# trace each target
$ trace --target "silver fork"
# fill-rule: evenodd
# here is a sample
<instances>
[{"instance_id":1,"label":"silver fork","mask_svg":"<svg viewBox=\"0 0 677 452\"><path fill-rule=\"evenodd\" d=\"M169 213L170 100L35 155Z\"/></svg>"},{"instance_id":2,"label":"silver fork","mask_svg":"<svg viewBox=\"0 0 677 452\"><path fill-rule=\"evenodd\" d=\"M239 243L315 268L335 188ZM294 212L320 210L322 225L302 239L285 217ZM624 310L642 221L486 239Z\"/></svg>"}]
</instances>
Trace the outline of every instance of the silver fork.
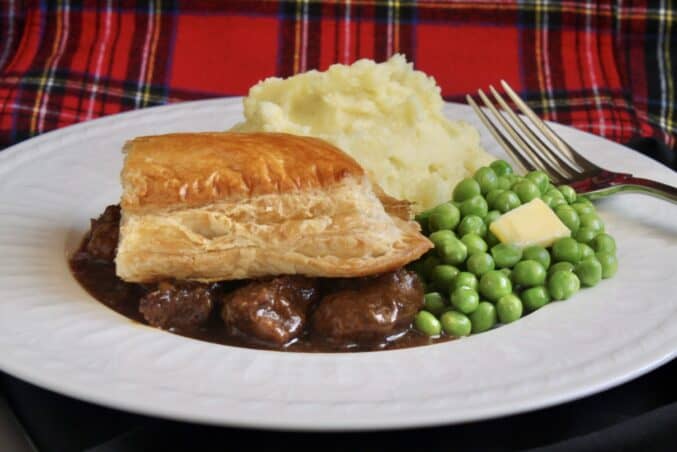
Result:
<instances>
[{"instance_id":1,"label":"silver fork","mask_svg":"<svg viewBox=\"0 0 677 452\"><path fill-rule=\"evenodd\" d=\"M489 87L491 94L506 115L501 114L488 97L482 90L478 90L479 97L495 118L496 123L478 106L471 96L467 95L466 99L484 124L498 142L520 167L525 171L542 170L557 184L566 184L572 186L576 192L594 200L621 192L635 192L655 196L677 204L677 188L666 184L634 176L627 173L616 173L600 167L591 162L577 152L536 115L505 81L501 81L504 90L523 115L527 117L533 126L544 138L539 137L523 118L517 115L493 86Z\"/></svg>"}]
</instances>

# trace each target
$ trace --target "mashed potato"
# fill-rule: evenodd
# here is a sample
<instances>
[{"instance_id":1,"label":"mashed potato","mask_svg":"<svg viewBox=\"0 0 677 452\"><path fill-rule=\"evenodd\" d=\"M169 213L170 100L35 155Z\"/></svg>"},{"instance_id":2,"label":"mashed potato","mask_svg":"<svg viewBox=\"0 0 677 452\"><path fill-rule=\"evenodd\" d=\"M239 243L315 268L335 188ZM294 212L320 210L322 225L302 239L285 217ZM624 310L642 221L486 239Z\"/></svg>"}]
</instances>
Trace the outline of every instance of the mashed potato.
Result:
<instances>
[{"instance_id":1,"label":"mashed potato","mask_svg":"<svg viewBox=\"0 0 677 452\"><path fill-rule=\"evenodd\" d=\"M269 78L252 87L244 102L245 121L235 126L232 130L281 132L318 137L330 142L352 155L391 196L415 202L419 211L449 200L455 183L494 159L480 148L478 131L467 123L450 121L442 115L443 100L434 79L413 68L402 55L395 55L386 62L378 64L371 60L360 60L351 65L333 65L325 72L311 71L285 79Z\"/></svg>"}]
</instances>

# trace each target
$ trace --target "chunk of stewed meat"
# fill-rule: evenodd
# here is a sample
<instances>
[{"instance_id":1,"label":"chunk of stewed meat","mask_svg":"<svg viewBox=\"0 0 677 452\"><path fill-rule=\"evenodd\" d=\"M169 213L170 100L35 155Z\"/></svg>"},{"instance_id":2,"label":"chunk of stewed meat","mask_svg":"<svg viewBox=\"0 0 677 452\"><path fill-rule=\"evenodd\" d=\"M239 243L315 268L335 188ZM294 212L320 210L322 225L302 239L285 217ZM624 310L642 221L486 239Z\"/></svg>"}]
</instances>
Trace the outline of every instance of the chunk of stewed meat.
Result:
<instances>
[{"instance_id":1,"label":"chunk of stewed meat","mask_svg":"<svg viewBox=\"0 0 677 452\"><path fill-rule=\"evenodd\" d=\"M347 345L385 342L388 338L404 331L409 327L415 315L423 305L424 289L417 275L413 272L402 269L397 271L372 278L362 278L353 282L353 287L340 289L324 297L319 303L312 316L311 327L313 335L331 342Z\"/></svg>"},{"instance_id":2,"label":"chunk of stewed meat","mask_svg":"<svg viewBox=\"0 0 677 452\"><path fill-rule=\"evenodd\" d=\"M153 326L169 330L191 331L197 329L208 321L214 306L215 291L212 286L205 284L185 282L180 284L163 282L158 285L157 289L146 294L140 301L139 310L148 323Z\"/></svg>"},{"instance_id":3,"label":"chunk of stewed meat","mask_svg":"<svg viewBox=\"0 0 677 452\"><path fill-rule=\"evenodd\" d=\"M318 297L317 280L298 276L281 276L269 280L253 282L236 290L225 297L221 314L229 333L235 335L244 336L254 340L277 345L283 345L297 337L304 331L309 308Z\"/></svg>"},{"instance_id":4,"label":"chunk of stewed meat","mask_svg":"<svg viewBox=\"0 0 677 452\"><path fill-rule=\"evenodd\" d=\"M112 205L107 207L103 213L96 219L92 219L89 237L85 249L90 256L95 259L107 261L113 261L115 257L118 243L120 215L120 207L117 205Z\"/></svg>"}]
</instances>

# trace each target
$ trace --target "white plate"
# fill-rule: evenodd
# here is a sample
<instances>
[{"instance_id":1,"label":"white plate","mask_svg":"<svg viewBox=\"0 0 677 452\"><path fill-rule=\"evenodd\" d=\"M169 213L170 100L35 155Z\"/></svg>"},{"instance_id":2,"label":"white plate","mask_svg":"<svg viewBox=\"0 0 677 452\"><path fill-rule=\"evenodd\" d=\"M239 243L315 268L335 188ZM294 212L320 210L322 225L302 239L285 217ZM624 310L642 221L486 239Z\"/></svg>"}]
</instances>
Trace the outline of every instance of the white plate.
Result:
<instances>
[{"instance_id":1,"label":"white plate","mask_svg":"<svg viewBox=\"0 0 677 452\"><path fill-rule=\"evenodd\" d=\"M70 276L65 254L76 245L92 217L119 198L120 147L126 139L139 135L180 131L223 130L241 118L241 99L217 99L142 110L88 122L37 137L0 153L0 369L56 392L104 405L157 416L224 425L304 429L362 429L425 426L483 419L543 407L581 397L627 381L673 358L677 349L677 308L675 262L677 255L677 207L641 195L622 195L599 204L600 212L618 243L620 266L617 276L564 302L553 303L513 324L459 341L403 350L350 354L306 354L263 351L222 346L188 339L131 322L90 298ZM594 136L557 125L556 130L593 160L606 166L677 185L675 173L626 148ZM466 106L447 104L447 115L476 123L472 111ZM484 147L500 156L502 152L485 136Z\"/></svg>"}]
</instances>

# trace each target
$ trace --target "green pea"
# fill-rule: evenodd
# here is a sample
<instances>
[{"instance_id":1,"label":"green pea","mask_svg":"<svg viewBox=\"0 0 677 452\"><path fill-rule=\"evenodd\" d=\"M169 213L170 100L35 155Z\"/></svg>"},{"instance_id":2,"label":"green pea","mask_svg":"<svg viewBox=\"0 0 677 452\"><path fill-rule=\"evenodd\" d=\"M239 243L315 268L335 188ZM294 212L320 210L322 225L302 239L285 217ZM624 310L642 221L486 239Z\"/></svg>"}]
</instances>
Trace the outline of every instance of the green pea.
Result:
<instances>
[{"instance_id":1,"label":"green pea","mask_svg":"<svg viewBox=\"0 0 677 452\"><path fill-rule=\"evenodd\" d=\"M590 244L599 232L597 230L587 227L582 226L572 235L576 240L581 243Z\"/></svg>"},{"instance_id":2,"label":"green pea","mask_svg":"<svg viewBox=\"0 0 677 452\"><path fill-rule=\"evenodd\" d=\"M550 205L551 209L554 209L562 205L568 205L565 199L560 197L561 198L557 198L553 199Z\"/></svg>"},{"instance_id":3,"label":"green pea","mask_svg":"<svg viewBox=\"0 0 677 452\"><path fill-rule=\"evenodd\" d=\"M431 232L434 232L440 230L452 230L457 226L460 220L460 211L455 205L448 203L444 203L434 208L428 219L428 227Z\"/></svg>"},{"instance_id":4,"label":"green pea","mask_svg":"<svg viewBox=\"0 0 677 452\"><path fill-rule=\"evenodd\" d=\"M515 184L512 189L519 198L522 203L526 203L540 196L539 190L536 184L527 179L526 179Z\"/></svg>"},{"instance_id":5,"label":"green pea","mask_svg":"<svg viewBox=\"0 0 677 452\"><path fill-rule=\"evenodd\" d=\"M489 230L488 230L485 236L485 240L487 244L488 247L492 247L500 243L500 240Z\"/></svg>"},{"instance_id":6,"label":"green pea","mask_svg":"<svg viewBox=\"0 0 677 452\"><path fill-rule=\"evenodd\" d=\"M581 251L581 255L580 259L581 261L587 258L592 257L593 257L595 252L594 251L590 246L584 243L579 243L578 245Z\"/></svg>"},{"instance_id":7,"label":"green pea","mask_svg":"<svg viewBox=\"0 0 677 452\"><path fill-rule=\"evenodd\" d=\"M488 206L492 206L494 204L496 197L500 194L505 191L505 189L497 188L490 191L486 194L485 198L487 202Z\"/></svg>"},{"instance_id":8,"label":"green pea","mask_svg":"<svg viewBox=\"0 0 677 452\"><path fill-rule=\"evenodd\" d=\"M496 310L493 304L483 301L478 305L476 310L469 316L472 326L471 330L473 334L484 332L492 328L497 323L497 317Z\"/></svg>"},{"instance_id":9,"label":"green pea","mask_svg":"<svg viewBox=\"0 0 677 452\"><path fill-rule=\"evenodd\" d=\"M460 210L462 216L476 215L482 218L486 216L488 212L488 206L486 200L481 195L477 195L465 200L462 204Z\"/></svg>"},{"instance_id":10,"label":"green pea","mask_svg":"<svg viewBox=\"0 0 677 452\"><path fill-rule=\"evenodd\" d=\"M497 182L497 188L503 190L503 191L508 190L509 190L512 185L512 180L510 177L506 176L499 176Z\"/></svg>"},{"instance_id":11,"label":"green pea","mask_svg":"<svg viewBox=\"0 0 677 452\"><path fill-rule=\"evenodd\" d=\"M441 264L441 260L437 256L433 255L429 255L423 259L422 272L425 279L430 279L433 268L440 264Z\"/></svg>"},{"instance_id":12,"label":"green pea","mask_svg":"<svg viewBox=\"0 0 677 452\"><path fill-rule=\"evenodd\" d=\"M481 195L481 191L479 183L473 178L465 178L456 185L453 191L453 200L458 202L462 202L477 195Z\"/></svg>"},{"instance_id":13,"label":"green pea","mask_svg":"<svg viewBox=\"0 0 677 452\"><path fill-rule=\"evenodd\" d=\"M573 272L575 268L573 264L569 262L563 261L564 262L559 262L554 264L549 268L548 272L548 276L551 276L554 272L559 271L564 271Z\"/></svg>"},{"instance_id":14,"label":"green pea","mask_svg":"<svg viewBox=\"0 0 677 452\"><path fill-rule=\"evenodd\" d=\"M593 205L590 203L581 202L581 201L577 199L578 200L570 205L577 211L579 215L591 213L595 213L595 209Z\"/></svg>"},{"instance_id":15,"label":"green pea","mask_svg":"<svg viewBox=\"0 0 677 452\"><path fill-rule=\"evenodd\" d=\"M436 250L443 263L453 265L459 265L464 262L467 257L467 249L464 243L460 240L456 238L452 238L442 243L441 246L436 248Z\"/></svg>"},{"instance_id":16,"label":"green pea","mask_svg":"<svg viewBox=\"0 0 677 452\"><path fill-rule=\"evenodd\" d=\"M503 176L514 173L512 167L509 163L504 160L495 160L489 165L494 171L497 176Z\"/></svg>"},{"instance_id":17,"label":"green pea","mask_svg":"<svg viewBox=\"0 0 677 452\"><path fill-rule=\"evenodd\" d=\"M512 174L507 176L511 181L511 185L510 189L514 191L514 187L518 184L526 180L525 177L521 176L517 174Z\"/></svg>"},{"instance_id":18,"label":"green pea","mask_svg":"<svg viewBox=\"0 0 677 452\"><path fill-rule=\"evenodd\" d=\"M537 286L529 288L521 293L521 299L525 309L529 311L534 311L540 308L546 304L550 302L550 296L545 286Z\"/></svg>"},{"instance_id":19,"label":"green pea","mask_svg":"<svg viewBox=\"0 0 677 452\"><path fill-rule=\"evenodd\" d=\"M593 203L590 200L587 196L583 195L578 195L576 199L576 202L587 204L594 207Z\"/></svg>"},{"instance_id":20,"label":"green pea","mask_svg":"<svg viewBox=\"0 0 677 452\"><path fill-rule=\"evenodd\" d=\"M558 205L554 210L556 214L565 226L574 233L579 229L580 225L580 219L578 214L575 209L570 206L566 204Z\"/></svg>"},{"instance_id":21,"label":"green pea","mask_svg":"<svg viewBox=\"0 0 677 452\"><path fill-rule=\"evenodd\" d=\"M546 277L546 270L538 261L532 260L523 260L516 264L512 271L512 281L517 285L530 287L531 286L536 286L544 284Z\"/></svg>"},{"instance_id":22,"label":"green pea","mask_svg":"<svg viewBox=\"0 0 677 452\"><path fill-rule=\"evenodd\" d=\"M490 224L501 216L500 212L496 210L493 210L488 212L484 219L486 225L489 226Z\"/></svg>"},{"instance_id":23,"label":"green pea","mask_svg":"<svg viewBox=\"0 0 677 452\"><path fill-rule=\"evenodd\" d=\"M617 271L618 267L618 262L617 258L614 254L607 252L603 251L599 251L595 255L602 267L602 277L605 279L613 277Z\"/></svg>"},{"instance_id":24,"label":"green pea","mask_svg":"<svg viewBox=\"0 0 677 452\"><path fill-rule=\"evenodd\" d=\"M447 305L445 300L442 295L438 292L429 292L424 295L424 309L438 316L447 309Z\"/></svg>"},{"instance_id":25,"label":"green pea","mask_svg":"<svg viewBox=\"0 0 677 452\"><path fill-rule=\"evenodd\" d=\"M566 261L575 264L580 260L581 255L581 251L577 241L569 236L556 240L552 247L552 256L555 261Z\"/></svg>"},{"instance_id":26,"label":"green pea","mask_svg":"<svg viewBox=\"0 0 677 452\"><path fill-rule=\"evenodd\" d=\"M429 209L427 210L419 213L415 215L415 220L419 222L426 222L428 218L432 213L434 209Z\"/></svg>"},{"instance_id":27,"label":"green pea","mask_svg":"<svg viewBox=\"0 0 677 452\"><path fill-rule=\"evenodd\" d=\"M470 233L463 236L460 240L467 246L468 256L476 253L482 253L487 251L488 247L485 241L477 234Z\"/></svg>"},{"instance_id":28,"label":"green pea","mask_svg":"<svg viewBox=\"0 0 677 452\"><path fill-rule=\"evenodd\" d=\"M504 274L504 275L510 279L511 279L512 270L509 268L502 268L498 270Z\"/></svg>"},{"instance_id":29,"label":"green pea","mask_svg":"<svg viewBox=\"0 0 677 452\"><path fill-rule=\"evenodd\" d=\"M457 234L462 237L463 236L470 233L478 235L481 237L485 235L487 231L487 227L481 217L474 215L468 215L462 219L460 223L457 228Z\"/></svg>"},{"instance_id":30,"label":"green pea","mask_svg":"<svg viewBox=\"0 0 677 452\"><path fill-rule=\"evenodd\" d=\"M475 173L473 177L478 183L482 194L485 194L492 190L496 188L498 184L498 177L494 170L490 167L480 167Z\"/></svg>"},{"instance_id":31,"label":"green pea","mask_svg":"<svg viewBox=\"0 0 677 452\"><path fill-rule=\"evenodd\" d=\"M540 198L553 210L559 206L567 205L565 199L561 195L557 196L553 192L547 193Z\"/></svg>"},{"instance_id":32,"label":"green pea","mask_svg":"<svg viewBox=\"0 0 677 452\"><path fill-rule=\"evenodd\" d=\"M456 277L460 272L455 266L449 265L436 265L432 270L430 277L431 282L435 284L433 285L438 289L446 292L450 290Z\"/></svg>"},{"instance_id":33,"label":"green pea","mask_svg":"<svg viewBox=\"0 0 677 452\"><path fill-rule=\"evenodd\" d=\"M602 278L602 266L595 256L584 259L575 266L575 273L578 277L582 285L588 287L592 287L599 283Z\"/></svg>"},{"instance_id":34,"label":"green pea","mask_svg":"<svg viewBox=\"0 0 677 452\"><path fill-rule=\"evenodd\" d=\"M468 271L478 276L480 276L489 271L494 270L495 266L493 259L490 254L484 253L477 253L470 255L466 263Z\"/></svg>"},{"instance_id":35,"label":"green pea","mask_svg":"<svg viewBox=\"0 0 677 452\"><path fill-rule=\"evenodd\" d=\"M459 311L465 314L473 313L479 304L479 296L476 291L468 287L459 287L450 294L451 305Z\"/></svg>"},{"instance_id":36,"label":"green pea","mask_svg":"<svg viewBox=\"0 0 677 452\"><path fill-rule=\"evenodd\" d=\"M495 302L502 296L512 292L512 285L509 277L500 271L496 270L492 270L482 275L479 284L479 292L486 298L491 301Z\"/></svg>"},{"instance_id":37,"label":"green pea","mask_svg":"<svg viewBox=\"0 0 677 452\"><path fill-rule=\"evenodd\" d=\"M559 191L552 183L548 183L545 190L541 194L543 195L548 193L552 193L556 191L559 192ZM561 193L560 194L561 196Z\"/></svg>"},{"instance_id":38,"label":"green pea","mask_svg":"<svg viewBox=\"0 0 677 452\"><path fill-rule=\"evenodd\" d=\"M553 300L565 300L569 298L580 289L580 281L578 277L575 273L567 271L556 271L549 277L547 285L548 291Z\"/></svg>"},{"instance_id":39,"label":"green pea","mask_svg":"<svg viewBox=\"0 0 677 452\"><path fill-rule=\"evenodd\" d=\"M550 207L552 208L551 204L555 198L552 194L551 191L550 193L546 193L540 196L540 199L546 204Z\"/></svg>"},{"instance_id":40,"label":"green pea","mask_svg":"<svg viewBox=\"0 0 677 452\"><path fill-rule=\"evenodd\" d=\"M550 253L543 247L538 245L535 245L524 248L522 257L523 259L534 260L540 263L546 271L550 266L551 260Z\"/></svg>"},{"instance_id":41,"label":"green pea","mask_svg":"<svg viewBox=\"0 0 677 452\"><path fill-rule=\"evenodd\" d=\"M577 197L576 191L571 187L567 185L561 185L557 188L563 196L567 203L571 204L575 202Z\"/></svg>"},{"instance_id":42,"label":"green pea","mask_svg":"<svg viewBox=\"0 0 677 452\"><path fill-rule=\"evenodd\" d=\"M542 171L530 171L526 176L527 179L536 184L536 185L541 193L545 193L546 190L550 181L547 175Z\"/></svg>"},{"instance_id":43,"label":"green pea","mask_svg":"<svg viewBox=\"0 0 677 452\"><path fill-rule=\"evenodd\" d=\"M500 297L496 304L496 308L498 319L501 323L506 324L513 322L521 318L523 311L523 304L519 297L512 293Z\"/></svg>"},{"instance_id":44,"label":"green pea","mask_svg":"<svg viewBox=\"0 0 677 452\"><path fill-rule=\"evenodd\" d=\"M521 205L519 197L513 191L507 190L498 195L495 199L494 204L490 206L493 210L497 210L503 213L507 212Z\"/></svg>"},{"instance_id":45,"label":"green pea","mask_svg":"<svg viewBox=\"0 0 677 452\"><path fill-rule=\"evenodd\" d=\"M440 320L443 329L446 334L453 337L462 337L467 336L471 333L472 327L470 319L462 313L455 311L447 311L441 315Z\"/></svg>"},{"instance_id":46,"label":"green pea","mask_svg":"<svg viewBox=\"0 0 677 452\"><path fill-rule=\"evenodd\" d=\"M516 245L499 243L491 248L491 253L497 268L511 267L513 266L522 259L522 249Z\"/></svg>"},{"instance_id":47,"label":"green pea","mask_svg":"<svg viewBox=\"0 0 677 452\"><path fill-rule=\"evenodd\" d=\"M594 238L591 242L592 247L595 252L607 252L612 254L616 254L616 243L613 237L606 233L600 233L594 237Z\"/></svg>"},{"instance_id":48,"label":"green pea","mask_svg":"<svg viewBox=\"0 0 677 452\"><path fill-rule=\"evenodd\" d=\"M416 315L414 319L414 324L415 328L424 334L428 336L436 336L440 334L441 330L441 325L438 319L430 312L424 310L420 310Z\"/></svg>"},{"instance_id":49,"label":"green pea","mask_svg":"<svg viewBox=\"0 0 677 452\"><path fill-rule=\"evenodd\" d=\"M429 236L430 241L437 247L441 246L441 244L449 240L457 238L454 232L450 230L446 229L442 229L432 233Z\"/></svg>"},{"instance_id":50,"label":"green pea","mask_svg":"<svg viewBox=\"0 0 677 452\"><path fill-rule=\"evenodd\" d=\"M460 272L456 277L453 284L451 288L452 291L457 289L460 287L468 287L476 291L477 291L478 287L478 281L477 277L473 274L469 272Z\"/></svg>"},{"instance_id":51,"label":"green pea","mask_svg":"<svg viewBox=\"0 0 677 452\"><path fill-rule=\"evenodd\" d=\"M553 184L549 183L546 188L545 192L541 192L545 194L550 194L557 197L564 199L564 196L560 190L556 187Z\"/></svg>"},{"instance_id":52,"label":"green pea","mask_svg":"<svg viewBox=\"0 0 677 452\"><path fill-rule=\"evenodd\" d=\"M594 213L580 214L580 219L581 227L587 227L594 230L598 232L604 232L604 224L600 218Z\"/></svg>"},{"instance_id":53,"label":"green pea","mask_svg":"<svg viewBox=\"0 0 677 452\"><path fill-rule=\"evenodd\" d=\"M415 221L417 221L421 227L422 232L427 235L428 231L429 231L428 228L429 218L432 213L432 209L428 210L420 213L415 216Z\"/></svg>"}]
</instances>

